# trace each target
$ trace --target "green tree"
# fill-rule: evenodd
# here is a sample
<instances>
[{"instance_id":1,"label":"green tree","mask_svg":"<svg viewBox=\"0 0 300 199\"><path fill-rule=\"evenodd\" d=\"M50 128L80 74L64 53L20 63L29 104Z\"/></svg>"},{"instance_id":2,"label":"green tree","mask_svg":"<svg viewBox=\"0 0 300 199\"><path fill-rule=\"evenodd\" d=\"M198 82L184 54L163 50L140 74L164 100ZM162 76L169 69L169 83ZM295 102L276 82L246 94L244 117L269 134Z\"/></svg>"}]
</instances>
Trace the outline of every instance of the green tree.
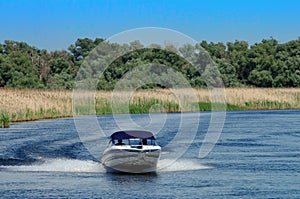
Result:
<instances>
[{"instance_id":1,"label":"green tree","mask_svg":"<svg viewBox=\"0 0 300 199\"><path fill-rule=\"evenodd\" d=\"M270 71L265 70L259 71L255 69L250 73L249 77L249 81L252 85L262 87L272 87L272 85L273 79Z\"/></svg>"}]
</instances>

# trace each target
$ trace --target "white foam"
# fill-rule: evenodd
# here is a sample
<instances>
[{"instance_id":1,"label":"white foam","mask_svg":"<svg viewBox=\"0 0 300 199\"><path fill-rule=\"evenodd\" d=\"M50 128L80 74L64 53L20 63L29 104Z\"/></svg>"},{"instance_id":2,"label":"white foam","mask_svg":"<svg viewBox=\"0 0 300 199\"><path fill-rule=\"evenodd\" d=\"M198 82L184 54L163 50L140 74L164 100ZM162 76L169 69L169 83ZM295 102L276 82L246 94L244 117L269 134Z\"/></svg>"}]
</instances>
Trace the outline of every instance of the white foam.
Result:
<instances>
[{"instance_id":1,"label":"white foam","mask_svg":"<svg viewBox=\"0 0 300 199\"><path fill-rule=\"evenodd\" d=\"M45 159L43 163L39 164L28 165L14 166L1 166L1 168L6 169L10 171L25 171L44 172L80 172L99 173L103 173L106 171L105 170L101 163L89 160L66 159L65 159Z\"/></svg>"},{"instance_id":2,"label":"white foam","mask_svg":"<svg viewBox=\"0 0 300 199\"><path fill-rule=\"evenodd\" d=\"M165 172L184 171L188 171L199 170L208 169L212 169L213 167L201 164L198 162L194 160L188 159L179 159L175 161L176 160L168 159L163 159L158 162L158 172Z\"/></svg>"},{"instance_id":3,"label":"white foam","mask_svg":"<svg viewBox=\"0 0 300 199\"><path fill-rule=\"evenodd\" d=\"M38 172L75 172L82 173L80 172L87 173L105 173L106 171L101 163L90 160L66 159L46 159L41 163L29 165L7 166L0 166L0 168L10 171ZM208 169L212 169L213 167L201 164L195 160L187 159L180 159L176 160L168 159L162 159L164 160L159 160L158 165L158 173L165 172L186 171L199 170Z\"/></svg>"}]
</instances>

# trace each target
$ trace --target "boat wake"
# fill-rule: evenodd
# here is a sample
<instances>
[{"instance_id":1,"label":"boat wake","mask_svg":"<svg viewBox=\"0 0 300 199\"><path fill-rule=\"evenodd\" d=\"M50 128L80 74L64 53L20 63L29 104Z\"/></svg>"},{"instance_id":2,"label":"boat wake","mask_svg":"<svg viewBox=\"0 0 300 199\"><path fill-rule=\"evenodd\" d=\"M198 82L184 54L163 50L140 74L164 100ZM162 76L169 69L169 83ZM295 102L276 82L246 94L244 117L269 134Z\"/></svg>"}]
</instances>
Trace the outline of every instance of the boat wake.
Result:
<instances>
[{"instance_id":1,"label":"boat wake","mask_svg":"<svg viewBox=\"0 0 300 199\"><path fill-rule=\"evenodd\" d=\"M206 169L214 169L212 168L214 167L201 164L197 161L190 159L179 159L175 161L171 159L163 159L158 162L158 172L166 172L185 171L201 170ZM165 166L166 165L168 166Z\"/></svg>"},{"instance_id":2,"label":"boat wake","mask_svg":"<svg viewBox=\"0 0 300 199\"><path fill-rule=\"evenodd\" d=\"M67 159L45 159L43 161L29 165L21 165L13 166L15 165L5 166L0 166L1 170L14 171L35 172L67 172L98 173L105 173L105 170L101 163L90 160Z\"/></svg>"},{"instance_id":3,"label":"boat wake","mask_svg":"<svg viewBox=\"0 0 300 199\"><path fill-rule=\"evenodd\" d=\"M66 172L89 173L105 173L106 171L102 164L98 162L90 160L66 159L45 159L41 161L34 163L30 165L10 165L0 166L0 170L10 171L29 172ZM174 161L169 159L165 159L158 162L158 168L157 172L159 173L166 172L187 171L196 170L211 169L214 167L204 165L194 160L188 159L180 159L174 162ZM165 167L161 167L164 165L169 165Z\"/></svg>"}]
</instances>

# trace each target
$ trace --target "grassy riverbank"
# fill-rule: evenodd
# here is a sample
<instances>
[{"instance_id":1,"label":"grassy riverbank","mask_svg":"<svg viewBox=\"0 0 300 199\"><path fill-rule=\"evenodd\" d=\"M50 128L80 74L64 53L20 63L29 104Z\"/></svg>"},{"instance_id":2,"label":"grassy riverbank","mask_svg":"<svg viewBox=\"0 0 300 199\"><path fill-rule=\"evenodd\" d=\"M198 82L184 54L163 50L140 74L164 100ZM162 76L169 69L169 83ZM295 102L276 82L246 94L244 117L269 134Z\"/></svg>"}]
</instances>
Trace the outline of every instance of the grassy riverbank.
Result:
<instances>
[{"instance_id":1,"label":"grassy riverbank","mask_svg":"<svg viewBox=\"0 0 300 199\"><path fill-rule=\"evenodd\" d=\"M61 90L59 91L18 89L0 89L0 114L7 116L13 121L27 121L46 118L67 117L73 115L72 109L73 95L72 91ZM300 108L300 88L288 88L284 89L264 88L229 88L225 90L226 98L227 110L238 110L279 109L289 109ZM166 89L157 89L155 90L143 90L135 92L130 99L129 106L125 104L121 107L114 110L114 113L124 113L129 109L130 113L166 112L176 112L183 111L179 104L179 101L171 91ZM97 114L112 114L111 103L112 92L98 91L95 96L95 109ZM191 92L195 92L198 99L190 103L200 105L195 107L199 110L211 110L210 95L209 90L203 89L198 89ZM182 93L187 92L183 89L175 92ZM120 98L122 99L122 94Z\"/></svg>"}]
</instances>

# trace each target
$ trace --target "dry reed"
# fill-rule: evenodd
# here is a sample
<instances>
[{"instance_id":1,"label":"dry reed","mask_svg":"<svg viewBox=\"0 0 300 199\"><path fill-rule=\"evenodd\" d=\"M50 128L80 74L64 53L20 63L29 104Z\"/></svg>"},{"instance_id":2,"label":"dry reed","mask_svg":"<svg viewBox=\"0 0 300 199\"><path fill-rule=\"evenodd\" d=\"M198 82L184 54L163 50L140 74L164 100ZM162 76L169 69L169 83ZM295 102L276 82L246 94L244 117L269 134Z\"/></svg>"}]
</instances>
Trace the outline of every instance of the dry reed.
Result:
<instances>
[{"instance_id":1,"label":"dry reed","mask_svg":"<svg viewBox=\"0 0 300 199\"><path fill-rule=\"evenodd\" d=\"M59 90L54 91L44 90L12 89L1 89L0 91L0 113L8 114L13 121L17 121L32 120L46 118L65 117L73 115L72 109L73 91ZM300 88L284 88L280 89L270 88L228 88L225 90L226 100L226 104L234 105L238 107L237 109L275 109L300 108ZM166 89L154 89L152 90L141 90L134 92L130 99L130 103L137 107L147 103L151 103L145 107L149 110L152 102L160 103L165 106L166 111L181 111L175 107L179 103L174 91ZM97 91L95 95L96 101L96 109L101 110L105 109L107 111L97 111L97 113L110 113L111 99L112 96L116 96L116 93L104 91ZM210 92L205 89L196 89L188 92L194 92L198 99L198 103L210 103ZM187 90L183 89L178 89L176 93L187 93ZM122 98L122 94L117 93L118 97ZM123 92L124 97L128 94L128 93ZM141 111L145 111L145 109L141 109Z\"/></svg>"}]
</instances>

